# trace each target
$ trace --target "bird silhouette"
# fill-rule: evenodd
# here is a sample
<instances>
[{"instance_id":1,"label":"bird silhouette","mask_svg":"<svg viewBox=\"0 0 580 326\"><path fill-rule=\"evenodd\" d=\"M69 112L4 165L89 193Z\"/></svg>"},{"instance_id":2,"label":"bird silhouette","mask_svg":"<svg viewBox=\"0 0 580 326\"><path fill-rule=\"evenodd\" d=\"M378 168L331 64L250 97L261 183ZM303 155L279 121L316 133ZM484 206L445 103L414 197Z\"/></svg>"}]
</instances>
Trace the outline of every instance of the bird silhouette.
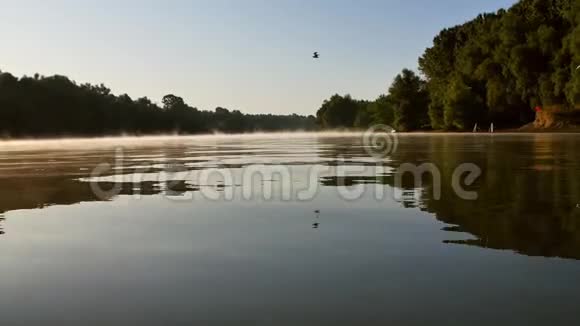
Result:
<instances>
[{"instance_id":1,"label":"bird silhouette","mask_svg":"<svg viewBox=\"0 0 580 326\"><path fill-rule=\"evenodd\" d=\"M314 52L313 54L313 58L316 59L320 58L319 57L319 53L318 52Z\"/></svg>"},{"instance_id":2,"label":"bird silhouette","mask_svg":"<svg viewBox=\"0 0 580 326\"><path fill-rule=\"evenodd\" d=\"M313 229L318 229L320 224L321 223L313 223Z\"/></svg>"}]
</instances>

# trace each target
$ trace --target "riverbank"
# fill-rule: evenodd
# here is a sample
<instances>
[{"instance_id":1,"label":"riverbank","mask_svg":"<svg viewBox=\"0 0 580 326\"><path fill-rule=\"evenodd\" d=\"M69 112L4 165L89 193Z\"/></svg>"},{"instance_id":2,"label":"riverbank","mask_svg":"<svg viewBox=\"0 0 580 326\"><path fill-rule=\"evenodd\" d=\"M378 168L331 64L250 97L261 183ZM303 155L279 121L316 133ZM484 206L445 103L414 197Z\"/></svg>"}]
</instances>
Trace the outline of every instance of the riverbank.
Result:
<instances>
[{"instance_id":1,"label":"riverbank","mask_svg":"<svg viewBox=\"0 0 580 326\"><path fill-rule=\"evenodd\" d=\"M495 129L494 133L580 133L580 110L568 110L551 109L547 110L543 110L536 112L536 116L534 121L517 128ZM483 128L481 132L485 133L487 129Z\"/></svg>"}]
</instances>

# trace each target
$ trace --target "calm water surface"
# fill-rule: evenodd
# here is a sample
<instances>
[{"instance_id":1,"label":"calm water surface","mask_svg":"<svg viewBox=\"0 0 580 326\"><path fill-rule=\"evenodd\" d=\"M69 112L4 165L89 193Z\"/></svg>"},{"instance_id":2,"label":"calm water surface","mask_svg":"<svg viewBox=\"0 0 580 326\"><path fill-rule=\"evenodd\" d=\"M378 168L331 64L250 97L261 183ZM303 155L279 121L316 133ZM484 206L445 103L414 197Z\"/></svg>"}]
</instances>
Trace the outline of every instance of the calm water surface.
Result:
<instances>
[{"instance_id":1,"label":"calm water surface","mask_svg":"<svg viewBox=\"0 0 580 326\"><path fill-rule=\"evenodd\" d=\"M580 316L580 135L398 135L398 148L380 161L367 155L359 135L329 136L304 135L240 137L185 137L0 144L0 325L190 325L194 324L337 325L385 324L394 325L578 325ZM477 200L460 199L453 187L452 174L461 163L473 163L482 170L480 178L463 188L477 193ZM433 163L442 179L426 176L419 185L407 175L397 182L398 168L403 164Z\"/></svg>"}]
</instances>

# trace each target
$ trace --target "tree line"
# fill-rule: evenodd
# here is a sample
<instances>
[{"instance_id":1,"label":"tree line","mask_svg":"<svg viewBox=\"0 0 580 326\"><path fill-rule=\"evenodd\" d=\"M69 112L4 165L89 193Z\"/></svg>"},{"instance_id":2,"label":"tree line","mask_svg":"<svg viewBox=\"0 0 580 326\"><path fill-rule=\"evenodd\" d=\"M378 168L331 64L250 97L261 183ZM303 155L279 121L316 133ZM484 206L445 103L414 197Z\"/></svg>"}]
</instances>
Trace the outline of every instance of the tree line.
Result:
<instances>
[{"instance_id":1,"label":"tree line","mask_svg":"<svg viewBox=\"0 0 580 326\"><path fill-rule=\"evenodd\" d=\"M253 115L219 107L212 111L204 111L188 105L180 96L169 94L158 104L145 97L134 100L126 94L115 96L105 85L78 84L63 76L44 77L40 76L18 78L0 71L0 137L49 136L88 136L126 134L237 132L290 130L312 130L318 128L365 128L374 124L389 124L402 131L434 129L439 130L470 130L476 122L481 125L492 123L499 127L517 127L534 120L534 108L540 107L546 110L572 111L580 108L580 36L580 0L521 0L509 9L480 15L466 23L441 31L419 59L420 75L406 68L397 75L386 93L371 102L337 94L324 101L315 116L257 114Z\"/></svg>"},{"instance_id":2,"label":"tree line","mask_svg":"<svg viewBox=\"0 0 580 326\"><path fill-rule=\"evenodd\" d=\"M359 128L379 123L392 125L401 130L435 129L440 130L464 130L472 128L475 123L484 124L494 123L500 127L511 127L520 126L534 120L534 109L539 107L543 110L569 111L580 108L580 50L580 0L521 0L507 10L502 9L494 13L485 13L466 23L441 31L419 59L420 76L406 68L395 78L387 93L372 101L360 101L347 96L334 95L323 103L317 114L317 121L321 126L329 128Z\"/></svg>"},{"instance_id":3,"label":"tree line","mask_svg":"<svg viewBox=\"0 0 580 326\"><path fill-rule=\"evenodd\" d=\"M140 135L144 134L181 133L187 134L220 132L235 133L259 131L309 130L316 129L315 116L257 114L244 114L239 111L219 107L212 111L203 111L189 105L180 97L170 94L163 97L161 104L156 104L146 97L134 100L126 94L115 96L105 85L78 84L66 77L57 75L48 77L38 76L18 78L9 73L0 71L0 137L98 136L123 134Z\"/></svg>"}]
</instances>

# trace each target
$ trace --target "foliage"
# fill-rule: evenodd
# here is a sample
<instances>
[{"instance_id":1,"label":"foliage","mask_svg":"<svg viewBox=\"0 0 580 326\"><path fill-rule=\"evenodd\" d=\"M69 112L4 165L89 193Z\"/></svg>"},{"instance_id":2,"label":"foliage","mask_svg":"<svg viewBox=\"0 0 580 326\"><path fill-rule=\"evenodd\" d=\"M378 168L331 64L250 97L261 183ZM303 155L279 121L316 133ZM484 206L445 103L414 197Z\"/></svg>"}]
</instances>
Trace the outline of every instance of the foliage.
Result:
<instances>
[{"instance_id":1,"label":"foliage","mask_svg":"<svg viewBox=\"0 0 580 326\"><path fill-rule=\"evenodd\" d=\"M364 110L368 102L355 100L349 95L342 96L335 94L329 99L324 101L317 113L317 122L324 128L352 128L354 125L360 110Z\"/></svg>"},{"instance_id":2,"label":"foliage","mask_svg":"<svg viewBox=\"0 0 580 326\"><path fill-rule=\"evenodd\" d=\"M578 25L580 18L580 2L576 0L521 0L510 9L481 15L465 24L443 30L434 40L433 46L428 49L419 60L420 68L426 78L431 100L429 107L432 128L469 128L476 122L495 122L500 125L520 125L533 119L533 108L538 105L546 107L572 108L580 104L580 76L576 68L580 62L580 32Z\"/></svg>"},{"instance_id":3,"label":"foliage","mask_svg":"<svg viewBox=\"0 0 580 326\"><path fill-rule=\"evenodd\" d=\"M444 29L434 39L433 44L419 59L419 67L425 81L406 69L396 77L387 94L366 106L356 105L359 101L336 95L324 103L318 114L318 122L324 127L352 127L363 128L371 124L384 123L392 125L401 130L414 130L426 128L468 130L476 123L483 125L493 123L500 127L511 127L520 126L534 120L534 107L555 108L562 110L580 108L580 42L580 0L521 0L509 9L480 15L464 24Z\"/></svg>"},{"instance_id":4,"label":"foliage","mask_svg":"<svg viewBox=\"0 0 580 326\"><path fill-rule=\"evenodd\" d=\"M398 130L404 131L422 129L429 125L428 114L428 109L429 97L425 87L425 82L418 77L415 73L405 68L400 75L396 76L389 90L390 99L394 105L394 125Z\"/></svg>"},{"instance_id":5,"label":"foliage","mask_svg":"<svg viewBox=\"0 0 580 326\"><path fill-rule=\"evenodd\" d=\"M42 77L36 74L33 78L27 77L17 78L10 74L0 72L0 136L15 137L88 136L119 134L202 133L215 132L238 132L292 130L311 130L315 128L315 118L311 116L258 114L254 115L218 108L214 112L202 111L190 106L180 97L170 94L163 97L161 107L145 97L134 100L125 94L114 96L105 85L77 84L63 76Z\"/></svg>"},{"instance_id":6,"label":"foliage","mask_svg":"<svg viewBox=\"0 0 580 326\"><path fill-rule=\"evenodd\" d=\"M428 96L424 82L412 71L405 69L401 74L397 76L389 90L389 95L381 95L376 100L371 102L353 99L350 95L343 96L334 95L323 103L317 114L317 122L324 128L366 128L373 125L380 124L391 125L401 130L408 130L421 129L429 126L429 119L427 114Z\"/></svg>"}]
</instances>

